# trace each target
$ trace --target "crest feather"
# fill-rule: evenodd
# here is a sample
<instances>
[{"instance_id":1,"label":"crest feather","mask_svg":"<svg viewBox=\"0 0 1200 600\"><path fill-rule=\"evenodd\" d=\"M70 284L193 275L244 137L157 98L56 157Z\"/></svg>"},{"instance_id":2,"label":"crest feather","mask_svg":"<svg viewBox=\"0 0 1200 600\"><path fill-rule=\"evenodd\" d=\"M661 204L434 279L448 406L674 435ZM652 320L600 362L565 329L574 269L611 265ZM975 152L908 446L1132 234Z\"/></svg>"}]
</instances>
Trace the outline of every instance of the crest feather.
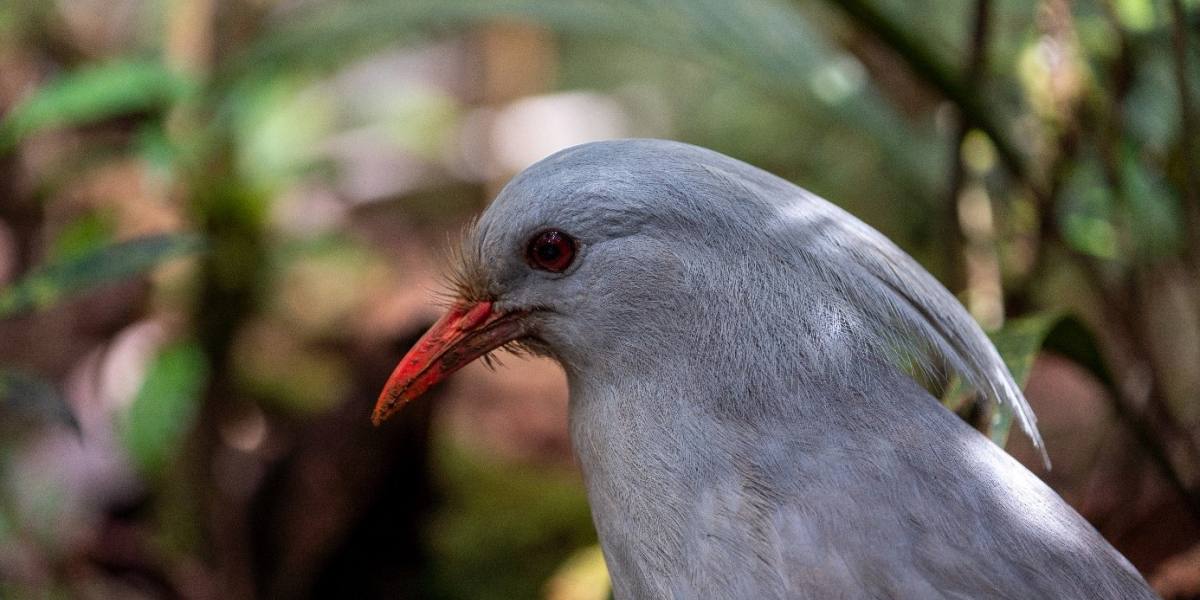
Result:
<instances>
[{"instance_id":1,"label":"crest feather","mask_svg":"<svg viewBox=\"0 0 1200 600\"><path fill-rule=\"evenodd\" d=\"M963 306L947 289L905 252L881 234L840 208L806 192L793 216L802 211L808 224L805 245L813 250L814 264L860 310L877 346L903 360L915 360L919 369L928 374L949 370L991 402L1012 410L1018 423L1049 466L1043 442L1036 425L1036 417L992 342Z\"/></svg>"}]
</instances>

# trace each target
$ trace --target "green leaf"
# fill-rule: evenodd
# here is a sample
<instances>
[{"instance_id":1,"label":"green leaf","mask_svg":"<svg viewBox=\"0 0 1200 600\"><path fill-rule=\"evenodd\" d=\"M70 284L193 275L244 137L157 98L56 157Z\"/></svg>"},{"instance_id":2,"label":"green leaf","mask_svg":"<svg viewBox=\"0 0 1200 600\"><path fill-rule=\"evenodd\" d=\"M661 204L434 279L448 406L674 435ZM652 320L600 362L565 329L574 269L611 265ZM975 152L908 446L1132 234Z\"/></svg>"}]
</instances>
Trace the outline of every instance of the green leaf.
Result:
<instances>
[{"instance_id":1,"label":"green leaf","mask_svg":"<svg viewBox=\"0 0 1200 600\"><path fill-rule=\"evenodd\" d=\"M1177 254L1186 246L1187 237L1182 210L1183 202L1177 197L1163 173L1147 162L1144 157L1133 151L1126 149L1120 166L1125 189L1123 197L1128 209L1127 216L1132 245L1142 257L1156 259Z\"/></svg>"},{"instance_id":2,"label":"green leaf","mask_svg":"<svg viewBox=\"0 0 1200 600\"><path fill-rule=\"evenodd\" d=\"M991 336L993 341L1017 382L1023 388L1027 383L1031 367L1037 353L1043 349L1052 351L1074 362L1090 372L1102 383L1112 388L1114 381L1103 360L1096 339L1085 325L1077 317L1057 311L1050 312L1012 321L1005 327Z\"/></svg>"},{"instance_id":3,"label":"green leaf","mask_svg":"<svg viewBox=\"0 0 1200 600\"><path fill-rule=\"evenodd\" d=\"M1048 335L1063 318L1062 312L1057 311L1050 312L1009 321L1004 327L990 336L992 340L1017 384L1023 388L1027 383L1033 362Z\"/></svg>"},{"instance_id":4,"label":"green leaf","mask_svg":"<svg viewBox=\"0 0 1200 600\"><path fill-rule=\"evenodd\" d=\"M1006 446L1013 422L1014 418L1014 411L1006 405L1003 407L997 407L990 411L987 427L987 435L993 442L1002 448Z\"/></svg>"},{"instance_id":5,"label":"green leaf","mask_svg":"<svg viewBox=\"0 0 1200 600\"><path fill-rule=\"evenodd\" d=\"M1023 318L1011 320L1000 330L989 335L1019 387L1025 388L1036 356L1051 337L1063 327L1078 326L1078 322L1072 318L1066 317L1058 310ZM991 406L984 416L986 433L998 445L1003 447L1006 443L1013 421L1013 411L1010 405ZM960 415L967 415L975 405L972 401L976 395L956 377L950 384L944 395L943 404ZM1077 336L1069 339L1079 340ZM1076 353L1082 355L1082 350Z\"/></svg>"},{"instance_id":6,"label":"green leaf","mask_svg":"<svg viewBox=\"0 0 1200 600\"><path fill-rule=\"evenodd\" d=\"M1023 388L1027 383L1034 360L1041 350L1050 350L1072 361L1087 370L1109 389L1113 389L1114 381L1103 360L1096 339L1084 324L1075 317L1056 310L1012 321L1002 329L991 336L993 341L1017 383ZM1001 407L989 415L988 432L990 437L1000 445L1004 444L1013 420L1011 407Z\"/></svg>"},{"instance_id":7,"label":"green leaf","mask_svg":"<svg viewBox=\"0 0 1200 600\"><path fill-rule=\"evenodd\" d=\"M161 469L190 427L199 403L199 398L208 376L208 364L204 353L194 341L185 341L162 348L149 367L145 380L120 427L121 437L134 462L147 472L154 473Z\"/></svg>"},{"instance_id":8,"label":"green leaf","mask_svg":"<svg viewBox=\"0 0 1200 600\"><path fill-rule=\"evenodd\" d=\"M1022 388L1026 385L1035 359L1049 333L1062 318L1061 312L1054 311L1046 313L1013 320L1000 330L990 336L992 340L1017 384ZM987 416L987 434L994 442L1002 447L1006 444L1013 422L1013 411L1011 405L996 406Z\"/></svg>"},{"instance_id":9,"label":"green leaf","mask_svg":"<svg viewBox=\"0 0 1200 600\"><path fill-rule=\"evenodd\" d=\"M168 107L186 96L194 87L192 81L170 70L158 60L127 59L96 66L84 67L55 79L18 104L0 125L0 152L8 151L28 135L56 127L80 125L119 115Z\"/></svg>"},{"instance_id":10,"label":"green leaf","mask_svg":"<svg viewBox=\"0 0 1200 600\"><path fill-rule=\"evenodd\" d=\"M114 282L145 273L168 260L200 251L204 246L202 238L191 234L169 234L145 237L114 244L76 257L41 267L26 275L6 289L0 291L0 318L10 317L24 312L44 309L75 293L100 285Z\"/></svg>"},{"instance_id":11,"label":"green leaf","mask_svg":"<svg viewBox=\"0 0 1200 600\"><path fill-rule=\"evenodd\" d=\"M1050 350L1072 361L1088 371L1110 390L1114 388L1114 379L1106 366L1095 338L1086 326L1075 317L1056 310L1011 321L1003 328L990 336L1018 385L1023 388L1027 384L1034 360L1041 350ZM997 444L1004 447L1013 422L1012 406L995 406L986 416L986 433ZM968 388L956 379L948 387L942 403L960 415L967 414L971 407L973 395Z\"/></svg>"},{"instance_id":12,"label":"green leaf","mask_svg":"<svg viewBox=\"0 0 1200 600\"><path fill-rule=\"evenodd\" d=\"M60 262L85 255L108 245L112 242L116 227L114 214L107 212L94 212L83 216L70 223L59 235L50 248L49 260L53 262Z\"/></svg>"},{"instance_id":13,"label":"green leaf","mask_svg":"<svg viewBox=\"0 0 1200 600\"><path fill-rule=\"evenodd\" d=\"M66 425L78 432L79 428L77 420L66 402L51 383L37 376L18 370L0 368L0 409L9 409L32 417Z\"/></svg>"},{"instance_id":14,"label":"green leaf","mask_svg":"<svg viewBox=\"0 0 1200 600\"><path fill-rule=\"evenodd\" d=\"M1116 202L1114 192L1106 180L1099 164L1095 161L1083 161L1066 177L1062 191L1062 199L1055 208L1060 214L1059 221L1063 239L1075 250L1101 259L1116 259L1120 253L1119 236L1113 221L1113 213Z\"/></svg>"}]
</instances>

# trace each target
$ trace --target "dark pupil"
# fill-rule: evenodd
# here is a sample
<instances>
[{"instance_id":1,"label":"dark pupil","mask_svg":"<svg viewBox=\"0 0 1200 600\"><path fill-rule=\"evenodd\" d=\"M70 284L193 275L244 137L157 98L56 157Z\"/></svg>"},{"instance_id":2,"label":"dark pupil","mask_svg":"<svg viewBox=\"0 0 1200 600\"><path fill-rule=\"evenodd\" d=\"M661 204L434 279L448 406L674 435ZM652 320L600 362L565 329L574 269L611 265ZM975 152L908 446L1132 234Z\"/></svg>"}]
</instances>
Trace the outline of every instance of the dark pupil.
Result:
<instances>
[{"instance_id":1,"label":"dark pupil","mask_svg":"<svg viewBox=\"0 0 1200 600\"><path fill-rule=\"evenodd\" d=\"M574 240L566 234L556 231L546 231L531 240L527 249L526 259L530 265L536 268L556 273L562 272L571 262L574 257L575 249Z\"/></svg>"},{"instance_id":2,"label":"dark pupil","mask_svg":"<svg viewBox=\"0 0 1200 600\"><path fill-rule=\"evenodd\" d=\"M546 262L554 262L561 256L562 250L558 242L555 238L537 246L535 251L539 260Z\"/></svg>"}]
</instances>

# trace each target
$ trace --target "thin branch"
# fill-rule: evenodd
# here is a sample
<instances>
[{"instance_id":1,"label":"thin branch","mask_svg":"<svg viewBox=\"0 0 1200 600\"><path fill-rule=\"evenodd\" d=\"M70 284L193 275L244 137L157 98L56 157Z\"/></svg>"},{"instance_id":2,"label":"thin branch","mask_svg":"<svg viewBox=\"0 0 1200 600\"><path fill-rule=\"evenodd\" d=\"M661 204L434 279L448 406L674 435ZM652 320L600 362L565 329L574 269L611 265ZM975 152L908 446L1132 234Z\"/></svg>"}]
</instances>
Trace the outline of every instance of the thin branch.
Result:
<instances>
[{"instance_id":1,"label":"thin branch","mask_svg":"<svg viewBox=\"0 0 1200 600\"><path fill-rule=\"evenodd\" d=\"M1170 485L1176 491L1194 520L1200 524L1200 489L1195 482L1188 482L1172 459L1167 437L1181 443L1189 458L1198 455L1193 439L1176 423L1167 406L1167 400L1161 385L1161 372L1156 367L1144 332L1137 327L1136 315L1141 314L1134 297L1126 287L1116 287L1109 285L1101 264L1092 258L1076 251L1062 237L1058 216L1050 202L1037 202L1040 227L1039 237L1044 245L1053 244L1063 249L1065 256L1081 273L1099 305L1106 327L1115 332L1110 338L1123 346L1116 354L1151 366L1150 389L1144 399L1130 396L1128 383L1114 381L1111 389L1113 406L1117 417L1128 428ZM1077 131L1068 130L1061 141L1064 148L1051 170L1053 174L1061 172L1076 159L1080 146ZM1137 410L1143 399L1151 407L1149 411ZM1048 265L1043 258L1034 269L1045 269ZM1050 191L1051 197L1057 197L1058 192L1056 184ZM1050 181L1059 182L1063 178L1055 174ZM1114 375L1120 378L1120 371L1114 369ZM1043 250L1040 255L1044 258L1048 253Z\"/></svg>"}]
</instances>

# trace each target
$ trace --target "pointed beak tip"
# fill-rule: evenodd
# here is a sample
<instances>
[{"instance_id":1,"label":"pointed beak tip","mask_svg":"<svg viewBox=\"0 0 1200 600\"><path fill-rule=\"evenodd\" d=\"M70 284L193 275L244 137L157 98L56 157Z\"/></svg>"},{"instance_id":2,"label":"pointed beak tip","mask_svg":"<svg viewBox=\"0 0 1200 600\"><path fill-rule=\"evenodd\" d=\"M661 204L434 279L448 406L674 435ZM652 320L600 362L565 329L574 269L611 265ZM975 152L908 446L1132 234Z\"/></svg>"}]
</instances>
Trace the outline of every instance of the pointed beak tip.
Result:
<instances>
[{"instance_id":1,"label":"pointed beak tip","mask_svg":"<svg viewBox=\"0 0 1200 600\"><path fill-rule=\"evenodd\" d=\"M382 392L371 415L371 420L374 426L379 427L386 420L398 411L406 402L395 390L392 386L388 386Z\"/></svg>"}]
</instances>

